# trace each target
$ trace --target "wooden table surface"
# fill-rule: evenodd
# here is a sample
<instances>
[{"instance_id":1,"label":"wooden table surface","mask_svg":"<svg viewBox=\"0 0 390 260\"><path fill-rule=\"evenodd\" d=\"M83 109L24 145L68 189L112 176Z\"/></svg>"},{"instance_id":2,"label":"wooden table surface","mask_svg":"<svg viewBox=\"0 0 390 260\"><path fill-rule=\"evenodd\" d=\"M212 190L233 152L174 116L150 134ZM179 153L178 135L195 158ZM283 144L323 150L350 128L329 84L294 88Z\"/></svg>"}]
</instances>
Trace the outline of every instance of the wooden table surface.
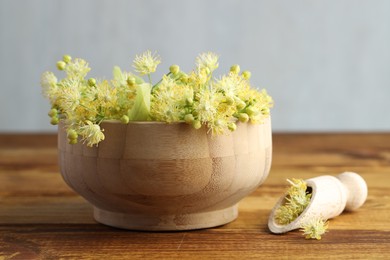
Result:
<instances>
[{"instance_id":1,"label":"wooden table surface","mask_svg":"<svg viewBox=\"0 0 390 260\"><path fill-rule=\"evenodd\" d=\"M87 202L66 186L59 173L57 161L56 135L0 135L0 259L126 259L131 258L154 259L181 259L185 258L212 259L231 259L298 258L303 259L324 258L347 259L369 259L390 258L390 133L377 134L273 134L274 145L273 162L270 174L264 184L240 203L238 219L231 223L220 227L203 230L180 232L138 232L116 229L96 223L92 217L92 208ZM331 220L329 230L321 240L305 240L300 231L294 231L281 235L271 234L267 227L267 220L271 209L286 189L286 178L308 178L326 174L335 175L344 171L356 171L368 182L368 198L362 208L352 213L345 213Z\"/></svg>"}]
</instances>

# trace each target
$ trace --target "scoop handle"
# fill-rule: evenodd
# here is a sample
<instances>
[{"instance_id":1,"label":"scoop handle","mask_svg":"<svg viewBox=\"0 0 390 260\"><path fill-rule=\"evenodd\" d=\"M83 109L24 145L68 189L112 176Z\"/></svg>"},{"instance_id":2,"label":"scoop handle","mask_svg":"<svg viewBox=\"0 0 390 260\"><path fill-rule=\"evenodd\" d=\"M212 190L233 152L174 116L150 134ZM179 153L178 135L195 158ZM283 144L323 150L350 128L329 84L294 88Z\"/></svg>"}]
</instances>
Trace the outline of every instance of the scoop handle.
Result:
<instances>
[{"instance_id":1,"label":"scoop handle","mask_svg":"<svg viewBox=\"0 0 390 260\"><path fill-rule=\"evenodd\" d=\"M335 177L340 180L344 187L347 195L347 199L346 203L345 210L352 211L357 209L363 205L367 198L368 192L367 185L365 181L361 176L356 173L352 172L344 172Z\"/></svg>"}]
</instances>

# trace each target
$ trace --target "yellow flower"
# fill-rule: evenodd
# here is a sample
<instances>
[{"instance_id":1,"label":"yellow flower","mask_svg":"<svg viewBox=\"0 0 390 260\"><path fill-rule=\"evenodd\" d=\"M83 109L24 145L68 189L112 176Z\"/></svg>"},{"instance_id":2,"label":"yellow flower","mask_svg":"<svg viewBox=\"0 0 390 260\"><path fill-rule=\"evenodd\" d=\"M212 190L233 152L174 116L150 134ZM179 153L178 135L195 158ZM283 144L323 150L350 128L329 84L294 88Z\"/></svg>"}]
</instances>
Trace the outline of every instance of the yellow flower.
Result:
<instances>
[{"instance_id":1,"label":"yellow flower","mask_svg":"<svg viewBox=\"0 0 390 260\"><path fill-rule=\"evenodd\" d=\"M285 198L285 203L278 208L276 212L275 219L279 224L285 225L290 223L296 219L305 209L310 202L311 197L311 193L307 193L307 186L305 181L301 179L293 179L291 180L286 180L292 185L287 189L287 194Z\"/></svg>"},{"instance_id":2,"label":"yellow flower","mask_svg":"<svg viewBox=\"0 0 390 260\"><path fill-rule=\"evenodd\" d=\"M137 72L141 75L145 75L150 74L156 71L157 66L161 63L160 57L158 55L154 54L152 54L149 50L140 55L136 55L136 56L133 62L133 66Z\"/></svg>"},{"instance_id":3,"label":"yellow flower","mask_svg":"<svg viewBox=\"0 0 390 260\"><path fill-rule=\"evenodd\" d=\"M198 90L204 86L207 82L209 78L207 74L206 73L199 70L197 71L192 71L188 77L188 84L192 86L195 89L193 90Z\"/></svg>"},{"instance_id":4,"label":"yellow flower","mask_svg":"<svg viewBox=\"0 0 390 260\"><path fill-rule=\"evenodd\" d=\"M177 84L175 80L167 76L164 76L160 84L154 91L152 96L151 109L151 115L154 120L160 121L164 121L169 123L176 122L183 120L186 113L185 107L186 107L188 103L187 101L193 98L193 89L188 86L184 86Z\"/></svg>"},{"instance_id":5,"label":"yellow flower","mask_svg":"<svg viewBox=\"0 0 390 260\"><path fill-rule=\"evenodd\" d=\"M305 236L306 239L315 239L320 240L322 235L326 233L329 225L329 222L320 218L316 217L318 218L314 218L310 219L307 223L305 223L301 226L301 230Z\"/></svg>"},{"instance_id":6,"label":"yellow flower","mask_svg":"<svg viewBox=\"0 0 390 260\"><path fill-rule=\"evenodd\" d=\"M281 205L277 210L275 217L276 222L281 225L286 225L290 223L294 220L295 220L297 216L295 210L293 208L286 205Z\"/></svg>"},{"instance_id":7,"label":"yellow flower","mask_svg":"<svg viewBox=\"0 0 390 260\"><path fill-rule=\"evenodd\" d=\"M63 60L57 63L59 69L66 71L66 77L58 82L54 74L48 71L42 74L41 82L43 95L49 99L54 110L50 112L51 122L55 124L59 119L64 120L69 129L73 129L91 146L104 139L104 135L100 129L99 124L102 120L115 119L124 122L142 120L152 120L168 122L185 122L198 129L204 125L214 134L222 134L236 129L236 121L262 123L263 119L269 115L269 110L272 105L272 98L264 91L260 91L250 86L248 71L239 74L240 69L238 65L233 65L229 74L217 80L212 75L213 71L219 67L217 54L210 52L200 54L196 59L196 68L188 74L180 70L179 65L172 65L169 70L168 76L164 76L160 82L152 86L150 74L156 71L157 66L161 63L159 56L147 51L135 57L133 66L140 75L148 75L150 83L146 83L142 78L130 72L124 72L118 67L114 67L112 80L106 81L100 81L93 78L85 78L90 69L86 61L79 58L72 59L69 55L64 55ZM287 202L302 207L300 199L292 200ZM300 209L290 208L290 211L296 212ZM76 138L71 138L71 143L75 142Z\"/></svg>"},{"instance_id":8,"label":"yellow flower","mask_svg":"<svg viewBox=\"0 0 390 260\"><path fill-rule=\"evenodd\" d=\"M250 121L253 123L263 123L264 118L268 117L270 109L273 105L273 101L271 97L267 93L264 89L260 91L256 89L246 87L238 91L238 95L241 100L245 100L247 106L248 111L246 111L250 117Z\"/></svg>"},{"instance_id":9,"label":"yellow flower","mask_svg":"<svg viewBox=\"0 0 390 260\"><path fill-rule=\"evenodd\" d=\"M179 121L182 116L182 112L180 107L178 105L173 99L173 92L168 88L160 88L154 92L152 96L150 113L152 118L157 121L164 121L170 123Z\"/></svg>"},{"instance_id":10,"label":"yellow flower","mask_svg":"<svg viewBox=\"0 0 390 260\"><path fill-rule=\"evenodd\" d=\"M43 73L41 77L41 81L42 93L45 98L48 98L53 104L57 96L57 79L55 75L51 72L47 71Z\"/></svg>"},{"instance_id":11,"label":"yellow flower","mask_svg":"<svg viewBox=\"0 0 390 260\"><path fill-rule=\"evenodd\" d=\"M219 104L219 96L220 94L208 88L203 88L197 93L196 94L196 100L197 100L194 105L194 110L198 116L198 118L202 123L213 122L214 122L217 111L217 108Z\"/></svg>"},{"instance_id":12,"label":"yellow flower","mask_svg":"<svg viewBox=\"0 0 390 260\"><path fill-rule=\"evenodd\" d=\"M80 127L80 134L83 138L84 142L87 142L87 146L91 147L94 145L98 145L99 142L103 140L104 140L105 137L99 125L95 124L94 124L90 121L86 121L86 123L85 125Z\"/></svg>"},{"instance_id":13,"label":"yellow flower","mask_svg":"<svg viewBox=\"0 0 390 260\"><path fill-rule=\"evenodd\" d=\"M79 87L80 82L76 80L69 80L65 81L60 82L63 84L61 88L59 88L58 94L57 103L61 108L64 111L72 111L76 109L76 108L80 103L81 95Z\"/></svg>"},{"instance_id":14,"label":"yellow flower","mask_svg":"<svg viewBox=\"0 0 390 260\"><path fill-rule=\"evenodd\" d=\"M196 63L198 68L201 69L205 69L207 73L207 74L211 73L216 69L217 69L219 65L218 60L219 57L215 53L209 52L205 53L201 53L196 59Z\"/></svg>"},{"instance_id":15,"label":"yellow flower","mask_svg":"<svg viewBox=\"0 0 390 260\"><path fill-rule=\"evenodd\" d=\"M223 92L224 95L228 98L233 100L234 102L234 99L238 94L240 90L246 87L247 82L242 79L242 77L237 74L230 72L227 76L223 76L221 79L216 81L215 86L217 90Z\"/></svg>"},{"instance_id":16,"label":"yellow flower","mask_svg":"<svg viewBox=\"0 0 390 260\"><path fill-rule=\"evenodd\" d=\"M103 81L98 83L95 89L94 88L95 96L96 100L95 101L99 106L107 108L107 109L115 107L117 103L117 88L113 88L106 79Z\"/></svg>"},{"instance_id":17,"label":"yellow flower","mask_svg":"<svg viewBox=\"0 0 390 260\"><path fill-rule=\"evenodd\" d=\"M88 68L88 64L85 60L78 58L77 58L70 61L69 62L64 69L67 74L67 77L70 78L83 79L87 74L90 70L89 66Z\"/></svg>"}]
</instances>

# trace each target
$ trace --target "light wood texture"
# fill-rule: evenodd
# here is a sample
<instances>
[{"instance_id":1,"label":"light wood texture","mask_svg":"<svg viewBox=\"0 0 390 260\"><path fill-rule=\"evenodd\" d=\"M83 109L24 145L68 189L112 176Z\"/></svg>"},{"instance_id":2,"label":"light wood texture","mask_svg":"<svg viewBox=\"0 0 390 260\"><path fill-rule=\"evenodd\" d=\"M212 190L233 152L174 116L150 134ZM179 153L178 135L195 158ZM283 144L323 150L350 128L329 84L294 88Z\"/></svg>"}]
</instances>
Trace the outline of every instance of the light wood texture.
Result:
<instances>
[{"instance_id":1,"label":"light wood texture","mask_svg":"<svg viewBox=\"0 0 390 260\"><path fill-rule=\"evenodd\" d=\"M345 209L347 211L352 211L356 210L364 204L367 198L368 193L368 189L367 184L363 178L359 174L351 172L345 172L336 176L336 177L342 184L342 186L346 194L346 198Z\"/></svg>"},{"instance_id":2,"label":"light wood texture","mask_svg":"<svg viewBox=\"0 0 390 260\"><path fill-rule=\"evenodd\" d=\"M367 185L363 178L356 173L350 172L345 172L335 176L325 175L312 178L305 180L308 189L310 190L311 198L310 202L305 209L295 220L288 224L284 225L279 225L275 218L279 207L286 202L285 195L281 197L272 210L268 222L268 226L271 232L276 233L282 233L297 229L310 222L310 220L319 218L326 220L333 218L339 215L345 210L353 211L358 209L366 201L367 195Z\"/></svg>"},{"instance_id":3,"label":"light wood texture","mask_svg":"<svg viewBox=\"0 0 390 260\"><path fill-rule=\"evenodd\" d=\"M261 186L239 203L239 216L235 221L220 227L201 230L180 232L138 232L112 228L98 223L94 220L92 206L68 187L60 175L57 160L57 141L55 135L0 135L0 259L126 259L130 258L145 259L184 259L188 258L205 259L311 259L315 258L348 259L389 259L390 252L390 134L273 134L273 162L269 176ZM306 240L298 230L279 235L272 234L268 229L267 222L272 208L285 191L288 183L284 180L292 177L306 179L326 174L335 175L346 170L359 173L366 181L368 186L368 195L366 203L354 212L346 212L330 221L329 232L322 236L322 240Z\"/></svg>"},{"instance_id":4,"label":"light wood texture","mask_svg":"<svg viewBox=\"0 0 390 260\"><path fill-rule=\"evenodd\" d=\"M126 124L118 122L103 122L100 126L104 129L105 139L96 147L88 147L81 142L73 145L67 144L67 135L63 125L59 124L59 135L58 139L60 167L64 179L72 189L89 201L94 207L94 218L99 222L116 227L139 230L187 230L219 226L235 220L238 214L238 202L257 188L267 177L271 166L272 142L270 119L266 119L264 124L237 124L237 130L220 136L212 136L205 127L197 130L185 123L170 124L151 122L137 122Z\"/></svg>"}]
</instances>

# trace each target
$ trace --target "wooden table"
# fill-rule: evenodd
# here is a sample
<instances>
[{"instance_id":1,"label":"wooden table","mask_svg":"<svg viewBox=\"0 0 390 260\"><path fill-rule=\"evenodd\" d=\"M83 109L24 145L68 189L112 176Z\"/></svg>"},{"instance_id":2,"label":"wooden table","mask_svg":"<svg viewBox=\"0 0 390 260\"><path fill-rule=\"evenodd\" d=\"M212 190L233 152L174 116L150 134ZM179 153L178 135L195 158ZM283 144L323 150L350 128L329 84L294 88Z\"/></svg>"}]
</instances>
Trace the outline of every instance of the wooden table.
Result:
<instances>
[{"instance_id":1,"label":"wooden table","mask_svg":"<svg viewBox=\"0 0 390 260\"><path fill-rule=\"evenodd\" d=\"M223 259L306 258L367 259L390 258L390 133L385 134L273 134L274 146L273 163L270 175L263 185L240 203L240 215L236 221L221 227L204 230L181 232L136 232L112 228L96 223L92 217L92 207L83 199L66 186L60 175L57 162L56 135L0 135L0 259L115 259L138 258L149 259L198 258ZM286 178L308 178L325 174L335 175L344 171L354 171L360 173L368 184L369 195L365 204L356 212L343 214L331 220L329 230L320 241L314 240L305 240L301 232L295 231L280 235L271 234L267 227L267 220L271 209L286 188Z\"/></svg>"}]
</instances>

